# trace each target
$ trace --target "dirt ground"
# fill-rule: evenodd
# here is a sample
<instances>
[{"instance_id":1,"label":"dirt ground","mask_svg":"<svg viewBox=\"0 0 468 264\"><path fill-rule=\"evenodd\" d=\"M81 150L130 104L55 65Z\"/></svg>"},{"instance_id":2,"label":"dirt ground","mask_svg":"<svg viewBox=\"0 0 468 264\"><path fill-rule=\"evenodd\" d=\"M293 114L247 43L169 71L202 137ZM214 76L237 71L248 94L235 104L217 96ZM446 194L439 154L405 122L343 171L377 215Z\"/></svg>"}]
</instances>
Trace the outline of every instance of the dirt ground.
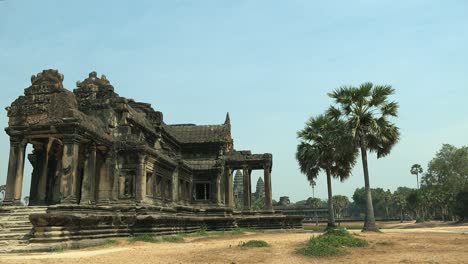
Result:
<instances>
[{"instance_id":1,"label":"dirt ground","mask_svg":"<svg viewBox=\"0 0 468 264\"><path fill-rule=\"evenodd\" d=\"M300 256L294 250L299 247L310 237L319 234L305 233L250 233L235 236L227 235L215 238L207 237L188 237L184 243L145 243L141 242L129 243L125 240L119 240L118 244L110 247L81 250L73 250L56 253L0 256L0 263L17 264L15 263L42 264L68 263L79 264L102 263L123 263L127 264L152 263L226 263L230 264L251 263L468 263L468 225L452 225L437 223L414 224L410 223L391 223L384 225L383 233L361 233L358 229L349 231L369 241L370 245L364 248L355 248L347 249L351 254L339 257L315 258ZM258 248L242 249L237 245L242 241L247 241L253 239L266 240L272 246L265 248Z\"/></svg>"}]
</instances>

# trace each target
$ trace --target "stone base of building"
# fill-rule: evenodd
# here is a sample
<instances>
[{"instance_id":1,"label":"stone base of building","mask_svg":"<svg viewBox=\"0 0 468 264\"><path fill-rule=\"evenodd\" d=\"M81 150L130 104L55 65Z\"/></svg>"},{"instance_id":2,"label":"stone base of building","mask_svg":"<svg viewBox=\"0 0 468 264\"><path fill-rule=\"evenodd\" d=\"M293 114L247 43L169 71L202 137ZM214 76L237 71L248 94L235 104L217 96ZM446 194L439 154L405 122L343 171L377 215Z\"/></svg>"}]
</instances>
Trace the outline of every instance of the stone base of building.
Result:
<instances>
[{"instance_id":1,"label":"stone base of building","mask_svg":"<svg viewBox=\"0 0 468 264\"><path fill-rule=\"evenodd\" d=\"M125 237L142 234L165 235L180 233L192 233L200 230L215 231L228 231L234 228L271 229L302 229L302 217L288 216L271 212L234 212L229 208L205 208L201 209L181 206L177 207L137 206L118 205L110 206L93 206L61 205L49 207L46 213L32 214L28 217L33 225L33 231L30 243L50 243L64 241L90 239L99 239L117 237Z\"/></svg>"}]
</instances>

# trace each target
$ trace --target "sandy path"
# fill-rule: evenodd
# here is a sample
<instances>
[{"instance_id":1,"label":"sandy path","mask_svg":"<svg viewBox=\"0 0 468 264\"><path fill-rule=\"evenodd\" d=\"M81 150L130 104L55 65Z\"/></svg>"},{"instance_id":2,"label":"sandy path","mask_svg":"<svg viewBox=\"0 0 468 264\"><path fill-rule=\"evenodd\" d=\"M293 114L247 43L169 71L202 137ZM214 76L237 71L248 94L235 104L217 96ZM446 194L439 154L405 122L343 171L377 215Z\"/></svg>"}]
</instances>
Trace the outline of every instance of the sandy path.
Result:
<instances>
[{"instance_id":1,"label":"sandy path","mask_svg":"<svg viewBox=\"0 0 468 264\"><path fill-rule=\"evenodd\" d=\"M68 263L79 264L102 263L123 263L127 264L152 263L281 263L468 263L468 235L461 233L450 233L434 230L428 232L420 233L424 228L417 229L387 230L383 233L361 233L357 231L351 231L364 238L370 242L370 246L365 248L349 249L350 254L342 257L322 258L310 258L299 255L294 252L296 248L306 241L312 234L304 233L255 233L239 236L228 236L217 238L190 238L184 243L140 243L129 244L122 240L118 245L110 248L94 249L34 255L0 256L0 263L17 264L15 263L42 264ZM267 248L242 249L237 246L241 241L246 241L252 239L260 239L266 241L272 245Z\"/></svg>"}]
</instances>

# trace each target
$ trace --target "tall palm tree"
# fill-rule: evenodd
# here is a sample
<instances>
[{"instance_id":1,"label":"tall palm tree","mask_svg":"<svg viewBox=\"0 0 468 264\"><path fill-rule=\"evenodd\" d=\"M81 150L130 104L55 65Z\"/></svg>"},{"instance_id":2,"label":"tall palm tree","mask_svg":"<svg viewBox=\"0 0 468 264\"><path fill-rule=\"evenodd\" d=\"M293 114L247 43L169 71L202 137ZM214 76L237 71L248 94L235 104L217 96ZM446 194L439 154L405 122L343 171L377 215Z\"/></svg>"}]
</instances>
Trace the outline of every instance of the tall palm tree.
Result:
<instances>
[{"instance_id":1,"label":"tall palm tree","mask_svg":"<svg viewBox=\"0 0 468 264\"><path fill-rule=\"evenodd\" d=\"M416 175L417 179L417 187L419 190L419 173L420 175L423 171L423 170L420 164L413 164L410 171L412 175Z\"/></svg>"},{"instance_id":2,"label":"tall palm tree","mask_svg":"<svg viewBox=\"0 0 468 264\"><path fill-rule=\"evenodd\" d=\"M394 89L390 86L386 85L374 85L370 82L361 84L359 87L346 86L336 89L328 95L335 100L335 105L330 107L328 114L332 116L337 120L344 120L349 128L357 148L360 149L364 174L366 197L366 209L365 222L363 231L370 231L378 229L375 222L369 178L367 158L367 152L376 152L378 159L389 154L392 148L399 140L399 128L394 125L389 119L398 116L398 103L393 101L389 101L388 97L394 93Z\"/></svg>"},{"instance_id":3,"label":"tall palm tree","mask_svg":"<svg viewBox=\"0 0 468 264\"><path fill-rule=\"evenodd\" d=\"M297 133L300 142L297 148L296 158L299 164L301 172L305 174L310 183L314 182L320 171L324 171L327 177L328 197L328 228L336 228L334 216L332 193L331 177L336 177L343 181L351 175L351 171L356 161L357 155L356 148L351 144L352 138L344 122L339 120L334 120L324 114L319 116L310 118L306 124L305 128Z\"/></svg>"}]
</instances>

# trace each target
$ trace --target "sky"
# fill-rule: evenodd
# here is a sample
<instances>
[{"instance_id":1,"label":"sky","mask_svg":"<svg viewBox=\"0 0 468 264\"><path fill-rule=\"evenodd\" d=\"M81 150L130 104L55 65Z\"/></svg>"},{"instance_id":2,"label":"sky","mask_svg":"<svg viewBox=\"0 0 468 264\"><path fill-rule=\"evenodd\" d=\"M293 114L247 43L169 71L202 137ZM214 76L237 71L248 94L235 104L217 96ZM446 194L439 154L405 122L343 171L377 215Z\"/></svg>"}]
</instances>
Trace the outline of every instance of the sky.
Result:
<instances>
[{"instance_id":1,"label":"sky","mask_svg":"<svg viewBox=\"0 0 468 264\"><path fill-rule=\"evenodd\" d=\"M224 1L214 0L120 1L2 0L0 7L0 107L8 107L30 84L30 76L46 69L57 69L65 76L64 85L69 90L76 88L76 81L85 79L91 71L106 75L120 95L152 104L153 108L163 112L165 123L222 124L226 113L230 113L235 148L239 150L249 149L256 153L273 153L272 187L274 200L286 195L294 202L312 196L312 190L304 175L300 173L295 156L297 142L296 133L310 116L321 114L333 102L326 94L341 85L358 85L364 82L392 85L396 92L391 98L400 104L399 118L393 120L401 130L401 139L389 156L377 160L374 154L369 158L370 186L393 190L400 186L416 187L416 179L409 171L412 164L419 163L424 169L444 143L460 146L468 144L468 1L461 0L439 1L424 0L386 1L293 1L252 0ZM351 196L356 188L363 186L362 165L358 161L351 178L343 182L333 181L334 194ZM0 133L0 184L6 183L9 143L7 133ZM327 197L325 176L320 174L314 194L322 199ZM22 193L29 193L31 165L27 164ZM7 128L6 110L0 117L0 124ZM252 183L264 173L254 170Z\"/></svg>"}]
</instances>

